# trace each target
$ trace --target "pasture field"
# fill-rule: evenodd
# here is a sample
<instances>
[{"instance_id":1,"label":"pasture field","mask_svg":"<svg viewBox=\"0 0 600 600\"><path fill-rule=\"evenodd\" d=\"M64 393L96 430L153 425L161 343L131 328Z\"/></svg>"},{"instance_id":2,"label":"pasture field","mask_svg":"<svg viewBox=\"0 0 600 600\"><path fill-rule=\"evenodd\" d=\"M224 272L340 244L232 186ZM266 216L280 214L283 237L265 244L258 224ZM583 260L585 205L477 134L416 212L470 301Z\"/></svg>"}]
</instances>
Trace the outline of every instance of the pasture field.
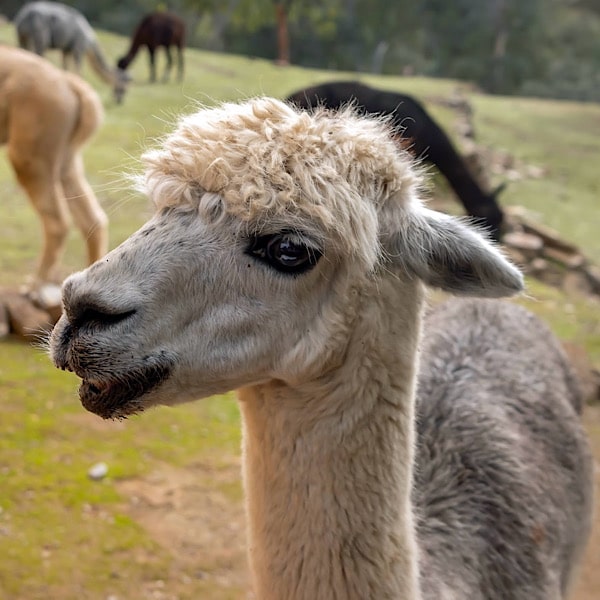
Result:
<instances>
[{"instance_id":1,"label":"pasture field","mask_svg":"<svg viewBox=\"0 0 600 600\"><path fill-rule=\"evenodd\" d=\"M77 399L77 377L54 369L43 351L13 339L0 341L0 598L15 600L113 600L178 599L239 600L247 597L242 496L239 472L239 415L232 395L172 408L162 408L124 422L104 422L82 410ZM477 141L544 169L545 177L511 182L501 199L504 204L525 206L537 219L579 245L592 260L600 265L600 171L600 105L484 96L457 81L359 75L362 81L420 97L434 116L451 132L455 113L430 99L450 96L459 85L473 106ZM276 66L264 60L187 50L185 83L148 84L147 57L142 53L131 68L135 80L122 106L113 105L109 88L86 67L84 76L100 93L106 108L105 124L85 151L86 174L110 218L110 247L119 244L148 218L152 207L130 187L127 175L137 171L140 152L169 130L176 116L199 105L263 94L282 97L303 86L333 78L358 78L354 75ZM41 242L40 223L14 178L3 150L0 160L0 286L18 287L34 269ZM527 296L519 300L546 319L562 339L585 352L593 364L600 368L600 302L570 295L531 280ZM574 600L591 600L600 597L600 516ZM72 231L64 261L65 274L84 267L84 247L77 232ZM128 39L100 32L100 41L112 63L126 50ZM600 461L600 413L597 406L586 410L586 423ZM99 482L88 479L87 470L98 461L108 464L108 476ZM0 25L0 43L15 44L12 24ZM435 196L449 194L443 183L434 178ZM452 200L447 201L452 210L459 210Z\"/></svg>"}]
</instances>

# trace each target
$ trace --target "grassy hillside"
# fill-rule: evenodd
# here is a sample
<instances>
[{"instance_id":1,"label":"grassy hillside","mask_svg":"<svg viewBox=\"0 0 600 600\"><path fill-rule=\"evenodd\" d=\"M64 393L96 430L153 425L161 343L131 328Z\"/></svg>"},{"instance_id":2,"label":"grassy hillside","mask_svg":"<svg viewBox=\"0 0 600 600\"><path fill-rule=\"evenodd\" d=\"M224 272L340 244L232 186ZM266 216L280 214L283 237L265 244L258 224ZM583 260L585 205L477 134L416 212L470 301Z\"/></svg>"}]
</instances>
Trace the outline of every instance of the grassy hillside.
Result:
<instances>
[{"instance_id":1,"label":"grassy hillside","mask_svg":"<svg viewBox=\"0 0 600 600\"><path fill-rule=\"evenodd\" d=\"M173 409L162 409L124 423L103 423L82 411L76 397L77 378L54 369L42 352L13 340L0 342L0 400L3 408L0 429L0 598L79 598L240 598L243 585L226 575L233 559L207 557L201 572L168 549L168 545L139 525L119 488L124 482L165 470L193 469L202 472L225 502L240 503L239 481L225 476L231 468L237 474L239 437L237 409L232 397L218 398ZM107 108L105 124L84 154L89 179L111 219L110 247L121 242L149 217L147 201L129 189L124 175L138 169L139 152L170 128L175 116L196 106L263 93L282 97L306 84L354 75L277 67L265 61L189 50L185 84L149 85L146 55L140 55L132 70L135 80L123 106L112 105L110 90L86 68L84 75L99 91ZM556 228L563 236L581 245L589 256L600 263L598 158L600 154L600 106L482 96L464 88L475 109L475 126L481 142L548 170L543 179L511 183L501 200L530 208L540 221ZM33 270L40 247L39 222L14 179L4 155L0 161L0 286L17 285ZM548 319L560 336L587 348L596 364L600 365L600 319L598 305L581 298L566 298L562 293L532 282L527 304ZM360 76L366 82L413 94L425 100L450 94L459 84L453 81ZM66 272L83 267L83 243L73 231L64 262ZM104 33L99 37L112 63L125 50L128 40ZM87 469L99 460L109 464L109 478L92 483L86 476ZM433 114L451 130L453 115L450 110L428 103ZM15 43L12 25L0 26L0 42Z\"/></svg>"}]
</instances>

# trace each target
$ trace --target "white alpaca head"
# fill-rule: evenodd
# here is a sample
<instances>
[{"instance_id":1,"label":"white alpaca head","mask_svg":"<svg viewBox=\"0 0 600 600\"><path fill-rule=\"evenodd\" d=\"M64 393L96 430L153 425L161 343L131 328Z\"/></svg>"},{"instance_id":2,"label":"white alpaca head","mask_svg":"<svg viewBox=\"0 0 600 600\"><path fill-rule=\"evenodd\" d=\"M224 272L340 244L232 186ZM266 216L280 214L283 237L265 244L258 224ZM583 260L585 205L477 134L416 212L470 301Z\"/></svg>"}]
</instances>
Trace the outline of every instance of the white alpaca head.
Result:
<instances>
[{"instance_id":1,"label":"white alpaca head","mask_svg":"<svg viewBox=\"0 0 600 600\"><path fill-rule=\"evenodd\" d=\"M358 117L350 110L340 113L320 111L312 116L268 97L202 110L183 119L159 149L145 153L144 188L157 207L154 218L101 261L64 283L64 315L52 336L52 351L56 365L75 371L84 381L80 392L84 406L105 417L120 417L159 403L172 404L270 380L294 381L315 377L340 359L365 295L375 293L383 278L392 278L409 291L420 287L420 281L455 293L493 297L514 294L522 288L522 277L488 241L456 219L427 210L417 198L419 181L408 155L398 151L385 121Z\"/></svg>"}]
</instances>

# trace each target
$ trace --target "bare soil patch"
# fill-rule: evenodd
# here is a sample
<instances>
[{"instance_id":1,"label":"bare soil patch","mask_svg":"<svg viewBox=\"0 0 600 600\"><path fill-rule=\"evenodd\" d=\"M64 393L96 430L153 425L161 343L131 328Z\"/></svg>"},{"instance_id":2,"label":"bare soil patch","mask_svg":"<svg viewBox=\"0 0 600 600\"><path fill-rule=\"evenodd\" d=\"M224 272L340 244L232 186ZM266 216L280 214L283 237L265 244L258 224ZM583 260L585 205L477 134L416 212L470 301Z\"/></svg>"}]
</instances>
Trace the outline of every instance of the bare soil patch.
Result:
<instances>
[{"instance_id":1,"label":"bare soil patch","mask_svg":"<svg viewBox=\"0 0 600 600\"><path fill-rule=\"evenodd\" d=\"M240 483L240 465L233 464L217 470L200 464L185 468L176 468L165 464L144 478L121 481L117 486L121 494L129 500L125 512L146 529L153 539L170 552L173 558L172 571L177 587L185 588L186 580L199 579L211 584L217 589L230 590L228 597L244 600L254 597L248 592L249 582L246 564L245 517L239 489ZM166 587L173 593L172 581ZM181 596L173 595L174 600Z\"/></svg>"}]
</instances>

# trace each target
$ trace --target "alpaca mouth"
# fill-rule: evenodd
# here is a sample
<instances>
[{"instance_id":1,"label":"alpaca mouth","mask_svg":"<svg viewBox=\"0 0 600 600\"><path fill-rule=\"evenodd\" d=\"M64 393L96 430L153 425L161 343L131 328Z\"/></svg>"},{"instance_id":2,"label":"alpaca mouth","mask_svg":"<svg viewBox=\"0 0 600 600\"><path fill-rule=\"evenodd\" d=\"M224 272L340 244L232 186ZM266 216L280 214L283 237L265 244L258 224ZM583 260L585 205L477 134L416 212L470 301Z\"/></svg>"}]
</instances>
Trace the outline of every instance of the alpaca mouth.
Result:
<instances>
[{"instance_id":1,"label":"alpaca mouth","mask_svg":"<svg viewBox=\"0 0 600 600\"><path fill-rule=\"evenodd\" d=\"M102 379L83 379L79 389L79 396L83 407L105 419L117 419L126 417L144 410L144 404L141 398L163 383L170 375L172 366L168 363L149 365L124 374Z\"/></svg>"}]
</instances>

